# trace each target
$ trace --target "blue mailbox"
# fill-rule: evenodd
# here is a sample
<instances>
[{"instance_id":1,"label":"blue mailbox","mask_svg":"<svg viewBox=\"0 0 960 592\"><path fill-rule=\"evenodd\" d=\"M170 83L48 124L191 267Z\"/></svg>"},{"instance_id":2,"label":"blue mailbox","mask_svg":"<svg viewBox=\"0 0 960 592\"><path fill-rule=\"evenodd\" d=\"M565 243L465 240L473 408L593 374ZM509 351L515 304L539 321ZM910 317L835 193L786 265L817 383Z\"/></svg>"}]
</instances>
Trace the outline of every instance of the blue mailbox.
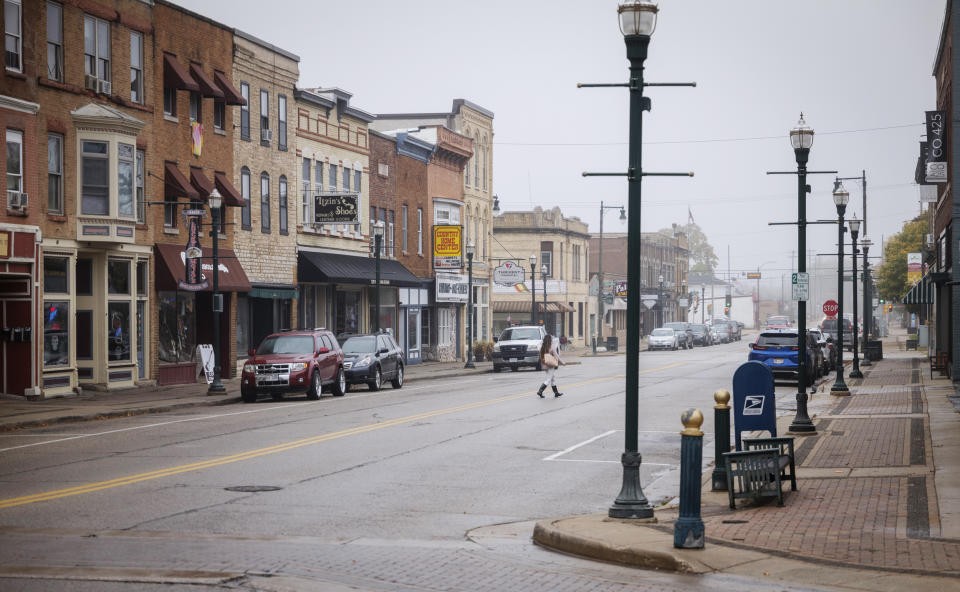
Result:
<instances>
[{"instance_id":1,"label":"blue mailbox","mask_svg":"<svg viewBox=\"0 0 960 592\"><path fill-rule=\"evenodd\" d=\"M774 378L772 372L764 363L749 360L737 369L733 377L733 405L735 429L735 444L737 452L741 450L741 432L746 431L764 430L769 431L771 437L777 437L775 407Z\"/></svg>"}]
</instances>

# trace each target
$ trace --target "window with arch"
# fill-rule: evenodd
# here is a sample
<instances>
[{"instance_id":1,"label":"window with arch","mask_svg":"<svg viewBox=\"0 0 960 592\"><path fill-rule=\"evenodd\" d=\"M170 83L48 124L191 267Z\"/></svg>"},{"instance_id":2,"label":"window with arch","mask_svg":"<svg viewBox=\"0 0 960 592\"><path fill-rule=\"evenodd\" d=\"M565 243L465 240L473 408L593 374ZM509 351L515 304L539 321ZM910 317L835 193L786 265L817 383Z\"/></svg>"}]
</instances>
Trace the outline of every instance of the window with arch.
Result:
<instances>
[{"instance_id":1,"label":"window with arch","mask_svg":"<svg viewBox=\"0 0 960 592\"><path fill-rule=\"evenodd\" d=\"M288 234L288 224L287 219L288 215L287 192L287 180L285 176L281 175L279 179L278 192L278 203L279 209L278 220L279 230L281 234Z\"/></svg>"},{"instance_id":2,"label":"window with arch","mask_svg":"<svg viewBox=\"0 0 960 592\"><path fill-rule=\"evenodd\" d=\"M260 179L261 209L261 231L264 233L270 233L270 197L269 193L270 185L270 179L268 173L262 172Z\"/></svg>"},{"instance_id":3,"label":"window with arch","mask_svg":"<svg viewBox=\"0 0 960 592\"><path fill-rule=\"evenodd\" d=\"M479 164L480 158L477 150L475 148L475 152L473 157L474 175L474 188L480 188L479 175ZM476 141L475 144L476 147Z\"/></svg>"},{"instance_id":4,"label":"window with arch","mask_svg":"<svg viewBox=\"0 0 960 592\"><path fill-rule=\"evenodd\" d=\"M465 188L470 186L470 164L469 160L464 172L465 184ZM471 137L468 129L464 134ZM471 161L472 159L475 157L471 157Z\"/></svg>"},{"instance_id":5,"label":"window with arch","mask_svg":"<svg viewBox=\"0 0 960 592\"><path fill-rule=\"evenodd\" d=\"M487 169L488 149L486 136L485 135L483 143L481 147L482 161L482 188L485 192L487 189Z\"/></svg>"},{"instance_id":6,"label":"window with arch","mask_svg":"<svg viewBox=\"0 0 960 592\"><path fill-rule=\"evenodd\" d=\"M251 230L251 174L249 169L245 165L241 170L241 193L244 203L241 212L241 225L244 230Z\"/></svg>"}]
</instances>

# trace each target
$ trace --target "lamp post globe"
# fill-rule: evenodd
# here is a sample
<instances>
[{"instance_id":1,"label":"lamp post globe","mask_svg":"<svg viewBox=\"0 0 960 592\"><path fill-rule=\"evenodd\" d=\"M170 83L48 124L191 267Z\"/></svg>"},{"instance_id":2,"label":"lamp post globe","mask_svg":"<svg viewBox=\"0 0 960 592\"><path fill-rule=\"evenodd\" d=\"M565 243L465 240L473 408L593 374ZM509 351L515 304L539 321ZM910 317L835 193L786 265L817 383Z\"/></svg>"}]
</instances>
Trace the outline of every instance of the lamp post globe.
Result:
<instances>
[{"instance_id":1,"label":"lamp post globe","mask_svg":"<svg viewBox=\"0 0 960 592\"><path fill-rule=\"evenodd\" d=\"M222 310L222 301L219 292L219 274L218 243L222 202L222 196L215 187L208 196L208 204L210 208L212 217L212 225L211 232L213 252L213 284L212 288L213 312L213 338L214 360L214 377L208 388L208 395L221 394L227 392L221 381L221 370L222 366L220 332L220 317Z\"/></svg>"},{"instance_id":2,"label":"lamp post globe","mask_svg":"<svg viewBox=\"0 0 960 592\"><path fill-rule=\"evenodd\" d=\"M536 304L536 293L535 289L536 277L535 277L537 257L534 253L529 256L529 260L531 271L531 292L532 296L531 319L531 325L537 325Z\"/></svg>"},{"instance_id":3,"label":"lamp post globe","mask_svg":"<svg viewBox=\"0 0 960 592\"><path fill-rule=\"evenodd\" d=\"M844 302L843 258L844 254L844 234L845 230L844 219L845 212L849 199L849 194L843 186L842 182L838 182L833 194L833 199L838 215L838 275L837 288L838 292L837 333L837 347L838 355L836 377L835 383L831 388L831 394L839 396L849 395L849 389L846 384L844 378L843 356Z\"/></svg>"},{"instance_id":4,"label":"lamp post globe","mask_svg":"<svg viewBox=\"0 0 960 592\"><path fill-rule=\"evenodd\" d=\"M375 334L380 332L380 297L381 275L381 255L385 225L383 221L377 221L374 225L374 245L376 266L375 269L375 309L374 330Z\"/></svg>"},{"instance_id":5,"label":"lamp post globe","mask_svg":"<svg viewBox=\"0 0 960 592\"><path fill-rule=\"evenodd\" d=\"M806 182L809 153L813 143L814 131L807 123L801 111L797 124L789 133L790 144L794 151L797 168L798 190L798 251L802 255L798 258L797 273L806 274L806 239L806 195L809 189ZM789 428L790 432L811 433L817 431L807 411L808 396L807 391L806 328L806 300L797 300L798 353L797 406L795 417Z\"/></svg>"},{"instance_id":6,"label":"lamp post globe","mask_svg":"<svg viewBox=\"0 0 960 592\"><path fill-rule=\"evenodd\" d=\"M466 253L468 265L468 299L467 330L468 340L466 368L475 368L472 351L474 327L474 302L472 280L472 271L473 259L475 252L475 246L473 242L468 242L466 246Z\"/></svg>"},{"instance_id":7,"label":"lamp post globe","mask_svg":"<svg viewBox=\"0 0 960 592\"><path fill-rule=\"evenodd\" d=\"M655 3L645 0L628 0L621 3L618 7L619 22L621 31L624 36L651 36L656 26L658 8Z\"/></svg>"}]
</instances>

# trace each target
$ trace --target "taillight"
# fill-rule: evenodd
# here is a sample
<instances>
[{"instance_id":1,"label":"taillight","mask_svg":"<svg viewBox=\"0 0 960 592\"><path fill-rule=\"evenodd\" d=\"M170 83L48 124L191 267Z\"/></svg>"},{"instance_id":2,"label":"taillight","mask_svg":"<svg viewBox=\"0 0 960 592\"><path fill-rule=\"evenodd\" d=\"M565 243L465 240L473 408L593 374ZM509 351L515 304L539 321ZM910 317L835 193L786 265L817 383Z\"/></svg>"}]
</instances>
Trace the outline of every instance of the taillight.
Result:
<instances>
[{"instance_id":1,"label":"taillight","mask_svg":"<svg viewBox=\"0 0 960 592\"><path fill-rule=\"evenodd\" d=\"M754 350L766 350L769 349L765 346L758 345L754 345Z\"/></svg>"},{"instance_id":2,"label":"taillight","mask_svg":"<svg viewBox=\"0 0 960 592\"><path fill-rule=\"evenodd\" d=\"M798 346L793 346L789 349L791 349L791 351L798 351Z\"/></svg>"}]
</instances>

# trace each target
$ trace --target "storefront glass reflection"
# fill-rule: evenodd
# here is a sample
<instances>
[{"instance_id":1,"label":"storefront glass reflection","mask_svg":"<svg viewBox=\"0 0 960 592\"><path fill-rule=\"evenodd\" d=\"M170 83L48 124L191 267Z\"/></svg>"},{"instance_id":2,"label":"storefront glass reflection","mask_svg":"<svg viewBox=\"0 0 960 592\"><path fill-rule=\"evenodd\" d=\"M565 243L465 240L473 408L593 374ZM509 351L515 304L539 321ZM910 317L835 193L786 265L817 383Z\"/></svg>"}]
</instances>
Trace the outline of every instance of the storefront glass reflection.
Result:
<instances>
[{"instance_id":1,"label":"storefront glass reflection","mask_svg":"<svg viewBox=\"0 0 960 592\"><path fill-rule=\"evenodd\" d=\"M108 307L108 329L107 344L109 361L127 361L131 360L130 343L130 302L109 302Z\"/></svg>"},{"instance_id":2,"label":"storefront glass reflection","mask_svg":"<svg viewBox=\"0 0 960 592\"><path fill-rule=\"evenodd\" d=\"M69 303L64 301L45 302L44 307L44 363L46 367L57 366L67 366L69 362L68 336L69 308Z\"/></svg>"},{"instance_id":3,"label":"storefront glass reflection","mask_svg":"<svg viewBox=\"0 0 960 592\"><path fill-rule=\"evenodd\" d=\"M195 294L183 292L163 292L159 294L159 344L158 357L161 362L170 363L192 362L196 343Z\"/></svg>"}]
</instances>

